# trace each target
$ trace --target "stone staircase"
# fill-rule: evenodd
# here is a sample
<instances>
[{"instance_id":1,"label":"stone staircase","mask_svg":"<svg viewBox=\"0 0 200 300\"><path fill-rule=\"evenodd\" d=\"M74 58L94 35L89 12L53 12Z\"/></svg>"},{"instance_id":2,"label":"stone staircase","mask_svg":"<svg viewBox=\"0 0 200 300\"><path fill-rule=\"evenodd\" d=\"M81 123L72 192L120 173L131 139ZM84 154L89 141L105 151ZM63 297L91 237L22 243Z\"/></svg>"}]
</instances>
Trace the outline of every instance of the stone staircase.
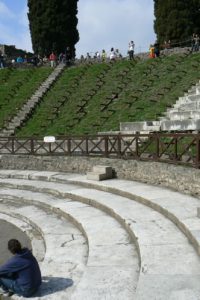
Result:
<instances>
[{"instance_id":1,"label":"stone staircase","mask_svg":"<svg viewBox=\"0 0 200 300\"><path fill-rule=\"evenodd\" d=\"M161 130L168 131L176 130L177 131L185 131L189 130L194 131L199 131L200 129L200 82L199 82L188 91L184 96L179 98L172 108L168 109L165 115L164 119L161 120Z\"/></svg>"},{"instance_id":2,"label":"stone staircase","mask_svg":"<svg viewBox=\"0 0 200 300\"><path fill-rule=\"evenodd\" d=\"M15 130L21 126L32 113L35 108L40 102L42 98L47 92L60 75L64 69L65 68L65 64L59 64L53 71L50 75L41 85L31 97L23 106L17 114L6 126L1 132L0 130L0 137L7 137L15 134Z\"/></svg>"},{"instance_id":3,"label":"stone staircase","mask_svg":"<svg viewBox=\"0 0 200 300\"><path fill-rule=\"evenodd\" d=\"M179 98L172 108L168 108L166 112L163 117L159 117L160 121L131 122L120 123L120 132L125 133L137 133L135 132L145 133L163 131L200 131L200 81L194 86L192 86L190 90L182 97Z\"/></svg>"},{"instance_id":4,"label":"stone staircase","mask_svg":"<svg viewBox=\"0 0 200 300\"><path fill-rule=\"evenodd\" d=\"M35 299L91 299L100 300L104 299L169 300L200 299L200 289L199 285L200 273L200 240L199 236L200 220L197 215L197 210L200 204L198 199L166 189L132 181L113 179L102 181L89 181L85 175L68 174L56 172L0 170L0 218L4 215L9 223L15 218L15 224L23 229L23 222L27 223L30 237L30 227L38 229L41 242L38 247L33 245L33 250L40 263L44 279L43 287ZM73 279L73 285L68 288L64 279L69 278ZM49 284L45 285L45 278L50 279ZM19 299L13 295L12 299Z\"/></svg>"}]
</instances>

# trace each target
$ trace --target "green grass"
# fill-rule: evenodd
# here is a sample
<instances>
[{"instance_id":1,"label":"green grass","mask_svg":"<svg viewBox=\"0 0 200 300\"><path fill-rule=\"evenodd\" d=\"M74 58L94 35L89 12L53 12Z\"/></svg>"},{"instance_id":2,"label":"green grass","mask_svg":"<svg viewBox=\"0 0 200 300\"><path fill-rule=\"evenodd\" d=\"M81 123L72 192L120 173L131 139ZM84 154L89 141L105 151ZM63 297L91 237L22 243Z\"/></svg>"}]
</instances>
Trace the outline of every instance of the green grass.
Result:
<instances>
[{"instance_id":1,"label":"green grass","mask_svg":"<svg viewBox=\"0 0 200 300\"><path fill-rule=\"evenodd\" d=\"M35 111L32 117L17 133L18 136L43 135L58 135L94 133L101 131L119 130L119 123L158 119L168 108L194 84L199 80L200 62L200 54L186 55L175 55L159 59L152 59L137 62L121 61L112 64L100 63L69 68L64 71L59 79L45 96L40 104ZM7 79L12 83L10 74Z\"/></svg>"},{"instance_id":2,"label":"green grass","mask_svg":"<svg viewBox=\"0 0 200 300\"><path fill-rule=\"evenodd\" d=\"M18 111L22 106L27 101L40 85L47 77L51 72L50 68L36 68L32 69L4 69L0 71L0 127L3 127L5 123L15 116Z\"/></svg>"}]
</instances>

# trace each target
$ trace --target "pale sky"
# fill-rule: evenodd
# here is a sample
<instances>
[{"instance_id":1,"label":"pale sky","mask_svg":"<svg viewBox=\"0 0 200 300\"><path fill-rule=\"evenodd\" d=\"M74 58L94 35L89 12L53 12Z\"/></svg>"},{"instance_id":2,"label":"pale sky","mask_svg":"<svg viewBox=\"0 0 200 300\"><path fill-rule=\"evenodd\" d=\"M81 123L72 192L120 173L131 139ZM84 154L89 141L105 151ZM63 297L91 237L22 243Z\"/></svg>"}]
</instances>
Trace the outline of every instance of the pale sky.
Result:
<instances>
[{"instance_id":1,"label":"pale sky","mask_svg":"<svg viewBox=\"0 0 200 300\"><path fill-rule=\"evenodd\" d=\"M76 51L78 58L81 54L85 55L88 51L92 54L103 49L109 51L111 47L118 48L123 55L127 53L129 40L134 40L136 49L136 52L147 51L151 43L155 42L156 37L154 33L153 26L154 15L153 10L153 0L79 0L78 5L78 27L80 38L79 42L76 45ZM16 47L29 51L32 51L27 14L27 0L0 0L0 44L16 45Z\"/></svg>"}]
</instances>

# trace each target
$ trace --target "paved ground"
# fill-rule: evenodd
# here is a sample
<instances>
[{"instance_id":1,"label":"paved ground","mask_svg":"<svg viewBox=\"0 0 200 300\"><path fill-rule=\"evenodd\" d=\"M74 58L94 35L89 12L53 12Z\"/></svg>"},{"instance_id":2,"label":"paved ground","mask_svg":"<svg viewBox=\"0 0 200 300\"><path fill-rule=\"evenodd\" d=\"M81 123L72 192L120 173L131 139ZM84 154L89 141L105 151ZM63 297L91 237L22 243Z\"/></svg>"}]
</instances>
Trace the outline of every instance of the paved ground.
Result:
<instances>
[{"instance_id":1,"label":"paved ground","mask_svg":"<svg viewBox=\"0 0 200 300\"><path fill-rule=\"evenodd\" d=\"M31 248L31 244L25 233L24 233L16 227L13 225L3 220L0 220L0 260L0 264L3 264L11 255L7 249L7 243L10 239L15 238L19 240L22 244L24 246Z\"/></svg>"}]
</instances>

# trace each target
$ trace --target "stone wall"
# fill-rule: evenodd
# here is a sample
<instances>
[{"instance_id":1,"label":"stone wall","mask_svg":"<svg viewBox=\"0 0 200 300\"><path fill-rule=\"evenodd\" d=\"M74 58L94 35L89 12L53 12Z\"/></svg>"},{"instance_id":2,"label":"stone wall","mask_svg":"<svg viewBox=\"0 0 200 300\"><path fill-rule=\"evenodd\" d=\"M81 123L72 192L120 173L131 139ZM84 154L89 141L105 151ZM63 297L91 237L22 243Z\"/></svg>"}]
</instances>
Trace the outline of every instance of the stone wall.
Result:
<instances>
[{"instance_id":1,"label":"stone wall","mask_svg":"<svg viewBox=\"0 0 200 300\"><path fill-rule=\"evenodd\" d=\"M43 157L35 156L22 156L2 155L0 158L0 169L23 169L53 171L60 171L74 173L86 173L91 170L94 165L106 165L110 166L114 169L114 173L117 178L131 180L135 180L157 185L168 187L178 191L200 197L200 170L187 167L155 162L147 162L130 160L98 158L80 157L53 157L47 156Z\"/></svg>"}]
</instances>

